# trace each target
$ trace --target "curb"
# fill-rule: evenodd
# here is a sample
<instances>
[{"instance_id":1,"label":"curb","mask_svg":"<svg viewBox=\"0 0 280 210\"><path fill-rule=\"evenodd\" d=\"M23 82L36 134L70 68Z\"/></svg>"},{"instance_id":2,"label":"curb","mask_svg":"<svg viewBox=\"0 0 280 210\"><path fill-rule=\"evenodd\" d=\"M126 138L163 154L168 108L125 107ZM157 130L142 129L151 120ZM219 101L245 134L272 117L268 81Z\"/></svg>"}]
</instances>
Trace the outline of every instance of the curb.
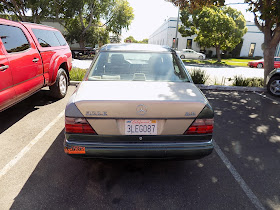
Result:
<instances>
[{"instance_id":1,"label":"curb","mask_svg":"<svg viewBox=\"0 0 280 210\"><path fill-rule=\"evenodd\" d=\"M197 87L202 90L215 90L230 91L253 92L265 92L268 90L265 88L255 87L251 87L235 86L229 86L213 85L209 85L209 86L201 84L196 84Z\"/></svg>"},{"instance_id":2,"label":"curb","mask_svg":"<svg viewBox=\"0 0 280 210\"><path fill-rule=\"evenodd\" d=\"M70 81L69 85L75 86L79 84L81 81Z\"/></svg>"},{"instance_id":3,"label":"curb","mask_svg":"<svg viewBox=\"0 0 280 210\"><path fill-rule=\"evenodd\" d=\"M233 86L226 86L216 85L212 85L196 84L197 87L202 90L214 90L229 91L233 91L250 92L265 92L267 91L266 88L255 87L251 87ZM70 85L75 86L76 86L81 82L79 81L70 81Z\"/></svg>"}]
</instances>

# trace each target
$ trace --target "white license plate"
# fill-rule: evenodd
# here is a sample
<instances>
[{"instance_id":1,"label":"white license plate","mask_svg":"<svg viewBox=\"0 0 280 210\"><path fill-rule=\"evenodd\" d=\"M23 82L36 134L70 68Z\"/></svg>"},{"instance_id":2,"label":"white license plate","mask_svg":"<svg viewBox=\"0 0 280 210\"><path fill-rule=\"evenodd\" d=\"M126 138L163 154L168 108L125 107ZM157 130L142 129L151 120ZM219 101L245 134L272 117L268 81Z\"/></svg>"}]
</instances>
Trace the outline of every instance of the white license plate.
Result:
<instances>
[{"instance_id":1,"label":"white license plate","mask_svg":"<svg viewBox=\"0 0 280 210\"><path fill-rule=\"evenodd\" d=\"M125 135L157 135L157 121L155 120L125 120Z\"/></svg>"}]
</instances>

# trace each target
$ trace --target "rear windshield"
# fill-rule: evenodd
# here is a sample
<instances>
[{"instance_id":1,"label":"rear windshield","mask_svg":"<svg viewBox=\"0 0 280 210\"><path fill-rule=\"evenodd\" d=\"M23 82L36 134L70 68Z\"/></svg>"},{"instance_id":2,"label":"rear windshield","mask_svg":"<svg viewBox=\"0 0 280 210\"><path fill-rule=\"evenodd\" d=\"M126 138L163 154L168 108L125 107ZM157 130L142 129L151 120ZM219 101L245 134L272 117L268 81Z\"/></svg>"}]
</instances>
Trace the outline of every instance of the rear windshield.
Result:
<instances>
[{"instance_id":1,"label":"rear windshield","mask_svg":"<svg viewBox=\"0 0 280 210\"><path fill-rule=\"evenodd\" d=\"M185 69L180 60L176 56L171 53L155 53L133 52L101 52L98 57L91 69L88 76L88 80L108 80L139 81L161 81L176 82L181 81L188 82L190 81Z\"/></svg>"}]
</instances>

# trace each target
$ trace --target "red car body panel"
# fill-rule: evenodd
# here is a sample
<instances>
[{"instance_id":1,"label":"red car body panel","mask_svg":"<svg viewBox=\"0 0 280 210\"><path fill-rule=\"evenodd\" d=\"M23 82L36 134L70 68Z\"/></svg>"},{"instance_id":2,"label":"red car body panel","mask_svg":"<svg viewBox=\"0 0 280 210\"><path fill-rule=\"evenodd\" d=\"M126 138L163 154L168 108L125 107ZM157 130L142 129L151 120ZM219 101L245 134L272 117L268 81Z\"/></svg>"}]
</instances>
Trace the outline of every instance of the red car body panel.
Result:
<instances>
[{"instance_id":1,"label":"red car body panel","mask_svg":"<svg viewBox=\"0 0 280 210\"><path fill-rule=\"evenodd\" d=\"M251 67L257 67L258 64L262 64L263 67L264 65L264 60L258 60L256 61L252 61L248 62L248 66ZM280 57L274 57L274 68L280 68Z\"/></svg>"},{"instance_id":2,"label":"red car body panel","mask_svg":"<svg viewBox=\"0 0 280 210\"><path fill-rule=\"evenodd\" d=\"M1 77L0 84L0 107L3 106L8 106L14 102L16 95L13 86L12 74L11 69L10 70L9 68L4 71L2 69L0 72L0 79ZM2 43L0 39L0 67L3 67L7 65L9 66L9 62L4 53L4 51L2 47Z\"/></svg>"},{"instance_id":3,"label":"red car body panel","mask_svg":"<svg viewBox=\"0 0 280 210\"><path fill-rule=\"evenodd\" d=\"M41 47L35 35L32 31L33 28L57 32L58 30L51 27L30 23L23 23L0 19L0 25L18 28L23 32L29 44L29 48L25 50L13 52L8 53L4 45L3 40L8 37L0 37L0 66L8 66L8 68L4 70L0 70L0 111L3 110L25 98L39 90L44 86L49 86L55 83L57 74L59 68L64 68L64 69L68 75L72 67L72 56L69 45L53 47Z\"/></svg>"}]
</instances>

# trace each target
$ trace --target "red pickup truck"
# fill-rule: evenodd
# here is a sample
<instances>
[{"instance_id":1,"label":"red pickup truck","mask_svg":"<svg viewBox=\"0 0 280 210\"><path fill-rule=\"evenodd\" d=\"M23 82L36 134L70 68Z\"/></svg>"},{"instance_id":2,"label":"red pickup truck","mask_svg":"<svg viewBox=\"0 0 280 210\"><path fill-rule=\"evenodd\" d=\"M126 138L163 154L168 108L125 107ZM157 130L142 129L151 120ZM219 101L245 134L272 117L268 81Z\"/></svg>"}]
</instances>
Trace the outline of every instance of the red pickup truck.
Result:
<instances>
[{"instance_id":1,"label":"red pickup truck","mask_svg":"<svg viewBox=\"0 0 280 210\"><path fill-rule=\"evenodd\" d=\"M37 24L11 21L0 18L0 112L40 90L43 86L49 86L51 94L56 98L62 98L66 95L69 82L69 72L72 67L72 57L70 49L67 43L61 33L57 29L50 27Z\"/></svg>"}]
</instances>

